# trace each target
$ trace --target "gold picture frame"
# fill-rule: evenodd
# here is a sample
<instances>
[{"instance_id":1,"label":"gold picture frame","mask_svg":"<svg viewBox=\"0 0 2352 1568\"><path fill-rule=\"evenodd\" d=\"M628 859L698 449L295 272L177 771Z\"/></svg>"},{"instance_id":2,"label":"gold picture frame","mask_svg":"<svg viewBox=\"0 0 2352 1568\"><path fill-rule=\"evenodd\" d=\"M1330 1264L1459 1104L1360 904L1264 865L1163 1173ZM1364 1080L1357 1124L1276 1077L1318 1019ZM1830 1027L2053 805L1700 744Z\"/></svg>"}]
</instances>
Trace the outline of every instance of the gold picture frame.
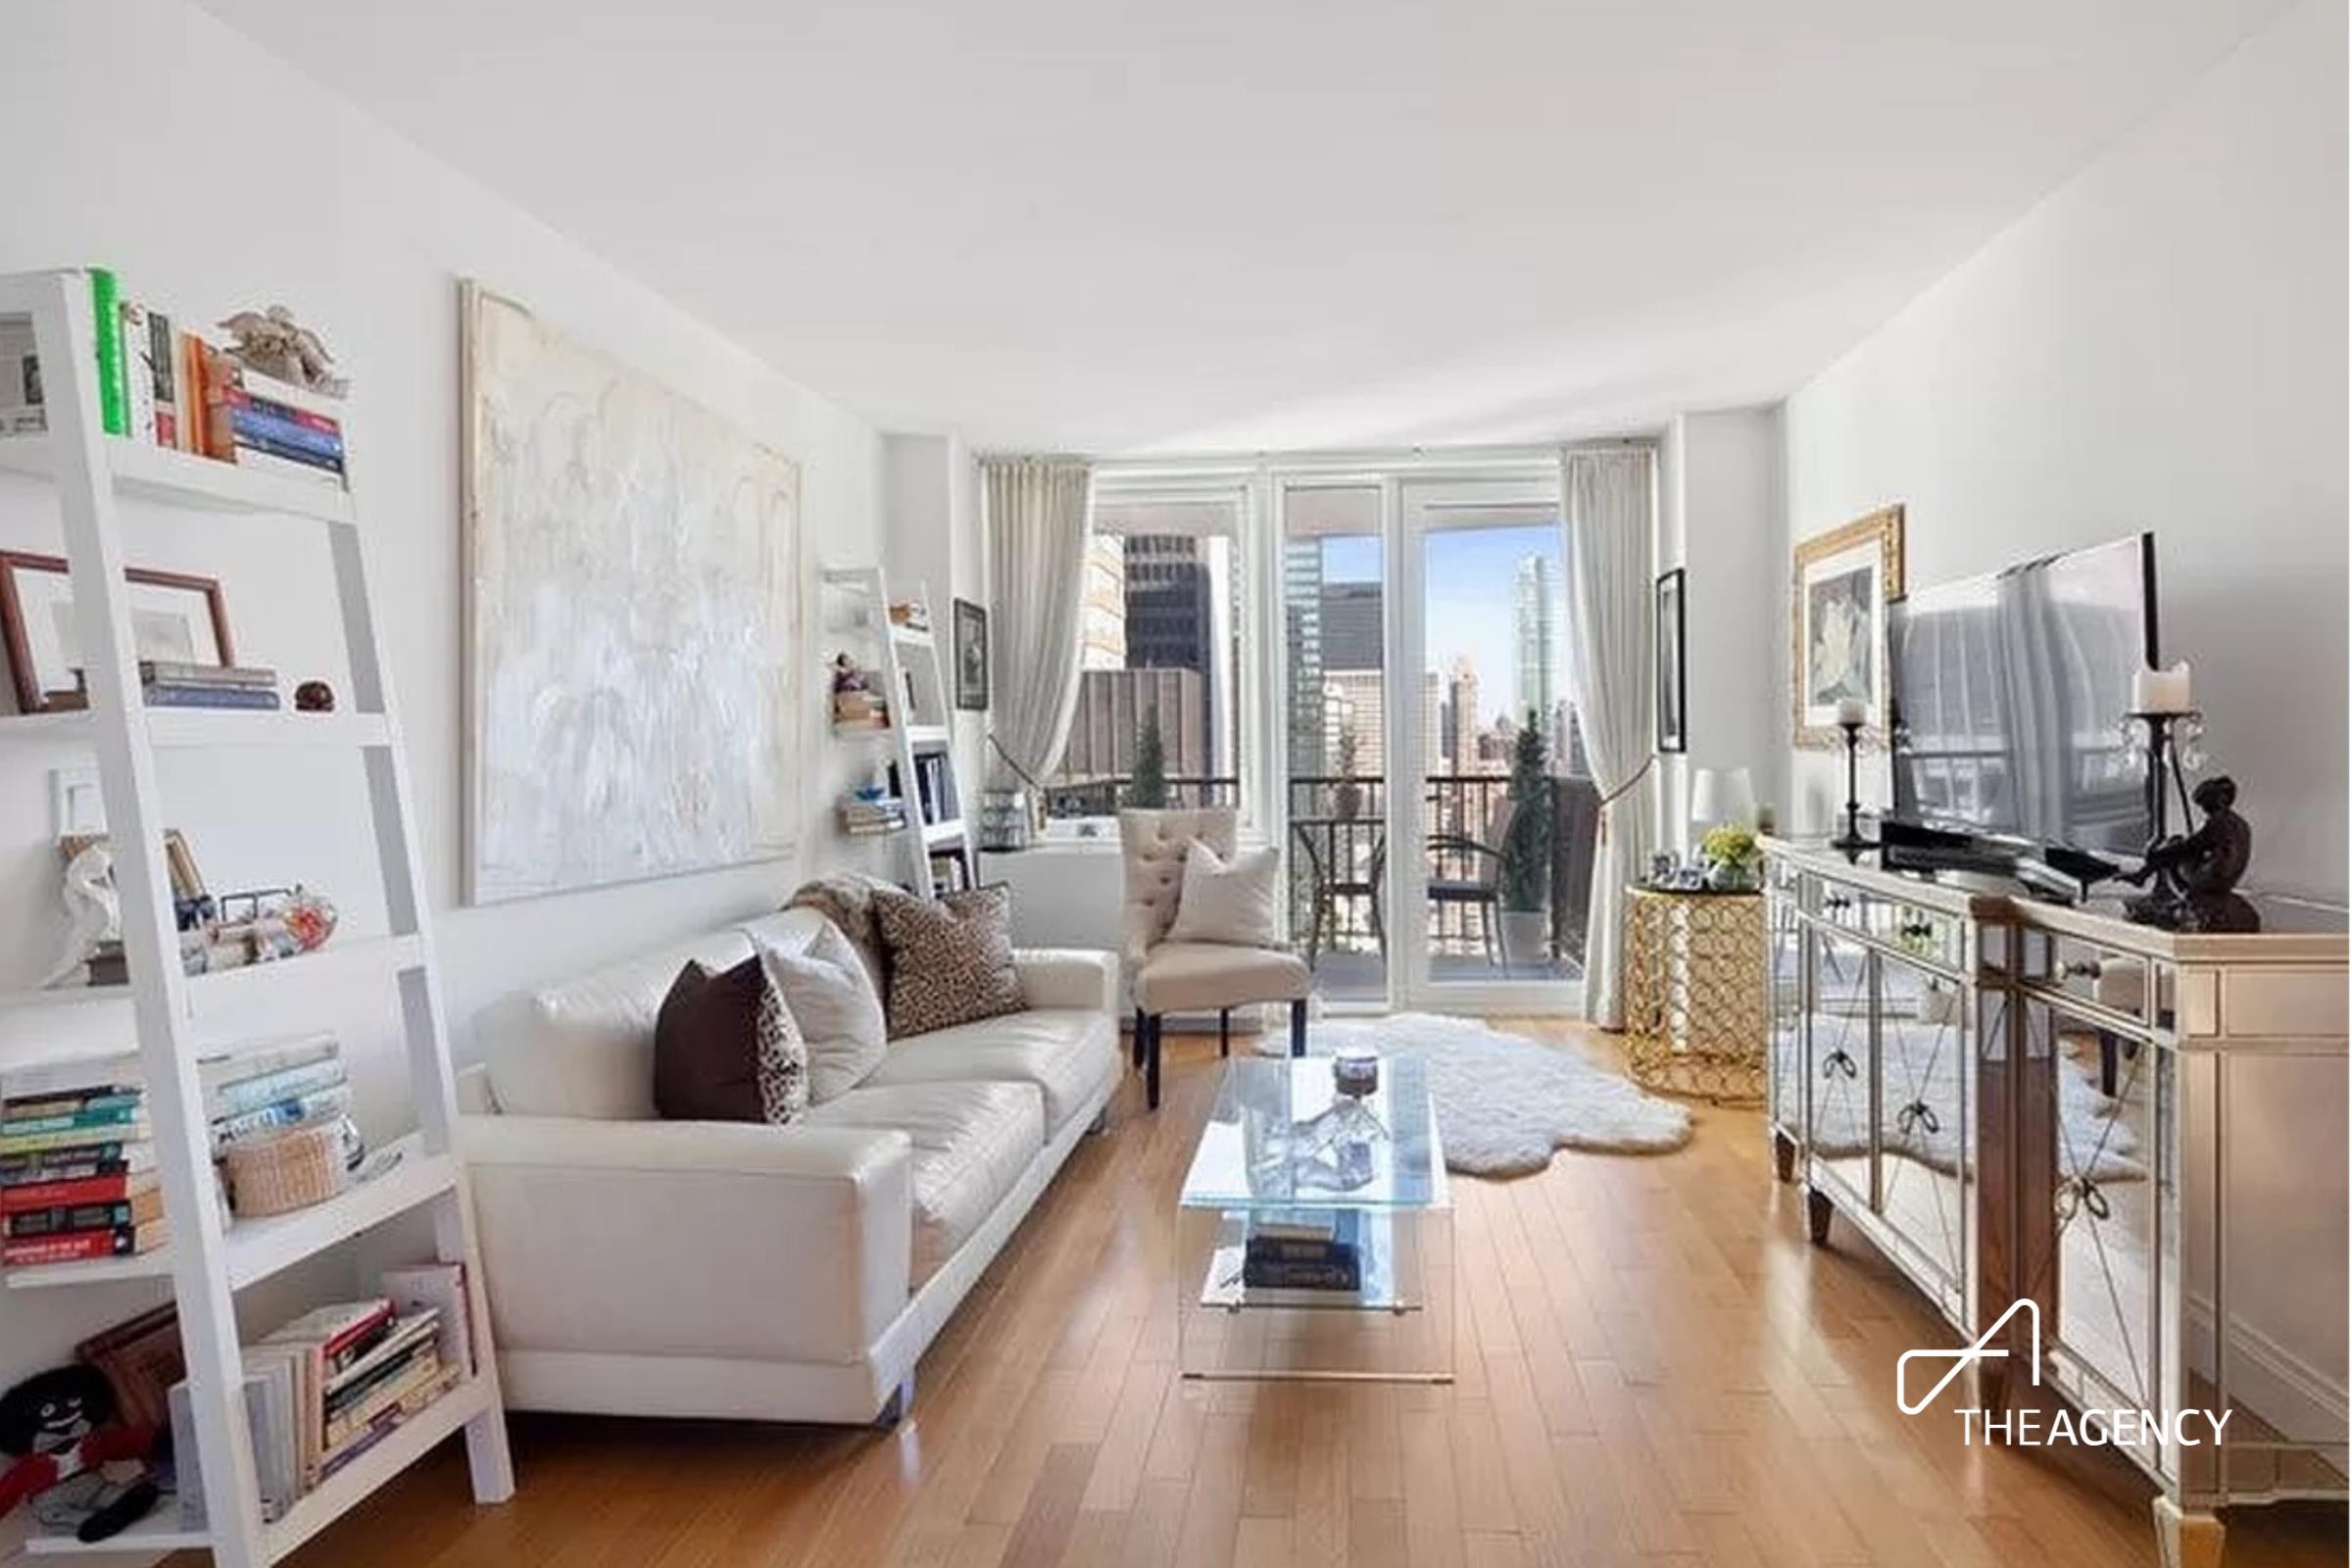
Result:
<instances>
[{"instance_id":1,"label":"gold picture frame","mask_svg":"<svg viewBox=\"0 0 2352 1568\"><path fill-rule=\"evenodd\" d=\"M1904 593L1904 508L1895 503L1874 511L1843 525L1798 542L1794 547L1791 593L1791 683L1793 743L1799 748L1828 749L1843 744L1835 716L1840 699L1860 697L1873 716L1862 737L1867 744L1884 744L1888 724L1887 604Z\"/></svg>"}]
</instances>

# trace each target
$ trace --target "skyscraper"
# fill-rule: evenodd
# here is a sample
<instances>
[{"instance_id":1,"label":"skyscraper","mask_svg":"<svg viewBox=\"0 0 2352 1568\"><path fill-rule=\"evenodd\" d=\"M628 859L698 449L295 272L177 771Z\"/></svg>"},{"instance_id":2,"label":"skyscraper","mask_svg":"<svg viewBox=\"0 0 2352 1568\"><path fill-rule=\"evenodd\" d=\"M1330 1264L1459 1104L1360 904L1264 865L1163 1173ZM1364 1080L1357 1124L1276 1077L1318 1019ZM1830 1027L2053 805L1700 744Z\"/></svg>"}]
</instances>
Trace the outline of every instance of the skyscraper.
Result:
<instances>
[{"instance_id":1,"label":"skyscraper","mask_svg":"<svg viewBox=\"0 0 2352 1568\"><path fill-rule=\"evenodd\" d=\"M1321 628L1323 570L1321 539L1312 536L1286 540L1284 551L1284 625L1288 673L1288 767L1294 776L1322 774L1327 766L1324 676Z\"/></svg>"},{"instance_id":2,"label":"skyscraper","mask_svg":"<svg viewBox=\"0 0 2352 1568\"><path fill-rule=\"evenodd\" d=\"M1080 666L1082 670L1123 669L1127 664L1124 538L1116 533L1097 532L1089 540L1084 572L1080 631Z\"/></svg>"},{"instance_id":3,"label":"skyscraper","mask_svg":"<svg viewBox=\"0 0 2352 1568\"><path fill-rule=\"evenodd\" d=\"M1454 661L1448 681L1446 702L1450 719L1446 741L1447 763L1452 773L1471 774L1481 771L1479 749L1480 684L1476 666L1467 656L1459 656Z\"/></svg>"},{"instance_id":4,"label":"skyscraper","mask_svg":"<svg viewBox=\"0 0 2352 1568\"><path fill-rule=\"evenodd\" d=\"M1566 694L1561 662L1561 589L1551 560L1532 553L1521 560L1517 571L1514 607L1514 659L1516 677L1512 717L1522 723L1531 709L1544 723Z\"/></svg>"},{"instance_id":5,"label":"skyscraper","mask_svg":"<svg viewBox=\"0 0 2352 1568\"><path fill-rule=\"evenodd\" d=\"M1322 663L1327 671L1380 669L1383 665L1383 585L1373 581L1323 582L1320 589L1320 625Z\"/></svg>"}]
</instances>

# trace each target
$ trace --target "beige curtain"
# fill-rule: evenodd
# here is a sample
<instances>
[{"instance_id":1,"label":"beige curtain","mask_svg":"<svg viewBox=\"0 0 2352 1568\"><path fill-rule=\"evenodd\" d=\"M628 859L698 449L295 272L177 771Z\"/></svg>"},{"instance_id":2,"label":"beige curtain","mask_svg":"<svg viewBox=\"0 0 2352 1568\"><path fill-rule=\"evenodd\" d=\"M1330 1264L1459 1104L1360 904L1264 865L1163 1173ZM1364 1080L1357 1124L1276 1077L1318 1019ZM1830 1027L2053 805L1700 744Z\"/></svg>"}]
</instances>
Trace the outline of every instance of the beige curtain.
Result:
<instances>
[{"instance_id":1,"label":"beige curtain","mask_svg":"<svg viewBox=\"0 0 2352 1568\"><path fill-rule=\"evenodd\" d=\"M1592 774L1603 802L1589 905L1584 1006L1589 1020L1610 1030L1624 1027L1623 995L1625 889L1645 864L1657 835L1650 789L1644 784L1653 747L1652 599L1653 455L1645 449L1564 452L1562 481L1568 526L1567 580L1571 641L1568 681Z\"/></svg>"},{"instance_id":2,"label":"beige curtain","mask_svg":"<svg viewBox=\"0 0 2352 1568\"><path fill-rule=\"evenodd\" d=\"M1091 466L1077 459L1028 456L983 459L984 520L989 543L992 592L991 633L993 689L989 730L997 752L990 759L991 783L1004 789L1021 786L1020 772L1042 781L1059 767L1079 690L1078 640L1090 514Z\"/></svg>"}]
</instances>

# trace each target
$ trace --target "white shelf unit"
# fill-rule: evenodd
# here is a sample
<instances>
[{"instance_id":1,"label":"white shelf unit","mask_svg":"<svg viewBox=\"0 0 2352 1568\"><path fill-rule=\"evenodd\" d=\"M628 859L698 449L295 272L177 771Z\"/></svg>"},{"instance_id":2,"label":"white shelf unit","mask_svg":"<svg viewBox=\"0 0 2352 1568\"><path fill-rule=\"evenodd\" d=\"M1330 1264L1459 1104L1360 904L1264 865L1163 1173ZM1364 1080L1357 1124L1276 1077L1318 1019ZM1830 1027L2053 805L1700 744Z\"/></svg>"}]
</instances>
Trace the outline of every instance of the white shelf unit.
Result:
<instances>
[{"instance_id":1,"label":"white shelf unit","mask_svg":"<svg viewBox=\"0 0 2352 1568\"><path fill-rule=\"evenodd\" d=\"M103 433L93 368L93 322L87 274L72 270L0 276L0 316L29 318L47 390L48 434L0 439L0 470L45 478L56 492L93 704L86 712L0 717L0 741L84 744L94 753L114 844L129 986L0 996L0 1006L126 1005L135 1034L172 1242L147 1257L7 1275L10 1287L57 1288L142 1275L168 1275L175 1298L206 1495L207 1531L184 1532L169 1508L96 1549L67 1538L34 1538L30 1553L206 1549L222 1568L260 1568L287 1554L440 1441L464 1428L476 1499L502 1501L514 1490L485 1296L463 1167L455 1152L455 1093L412 799L370 583L368 541L349 492L134 443ZM476 1365L472 1377L300 1501L279 1521L263 1521L246 1420L233 1293L412 1209L430 1213L437 1257L466 1265ZM362 753L391 935L344 942L300 958L191 977L182 973L163 853L166 820L154 755L163 748L346 746ZM395 982L417 1126L393 1168L323 1205L271 1219L224 1223L215 1201L209 1132L195 1060L208 1043L206 1015L269 989L313 996L371 972ZM291 526L327 528L353 689L350 710L329 714L149 710L141 707L118 502L124 496L185 508L283 515Z\"/></svg>"},{"instance_id":2,"label":"white shelf unit","mask_svg":"<svg viewBox=\"0 0 2352 1568\"><path fill-rule=\"evenodd\" d=\"M827 570L824 583L856 604L861 626L875 635L891 721L886 729L857 732L857 739L879 735L890 743L907 811L907 825L887 835L905 846L906 883L921 897L935 897L940 888L933 868L936 857L960 860L967 886L974 881L976 866L965 823L966 800L954 762L951 696L934 633L900 625L889 617L891 598L884 572L878 566ZM946 790L956 805L953 815L927 819L922 810L917 759L938 759ZM928 587L918 592L917 601L929 610Z\"/></svg>"}]
</instances>

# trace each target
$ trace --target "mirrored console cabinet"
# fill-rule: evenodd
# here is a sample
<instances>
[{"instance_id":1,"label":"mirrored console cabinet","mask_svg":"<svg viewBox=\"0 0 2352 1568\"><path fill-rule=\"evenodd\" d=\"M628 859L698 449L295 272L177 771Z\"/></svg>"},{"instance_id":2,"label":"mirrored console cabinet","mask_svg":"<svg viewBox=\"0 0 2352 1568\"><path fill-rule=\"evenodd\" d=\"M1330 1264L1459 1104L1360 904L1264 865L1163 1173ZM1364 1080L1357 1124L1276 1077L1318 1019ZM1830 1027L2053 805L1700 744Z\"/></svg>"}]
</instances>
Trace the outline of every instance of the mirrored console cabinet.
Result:
<instances>
[{"instance_id":1,"label":"mirrored console cabinet","mask_svg":"<svg viewBox=\"0 0 2352 1568\"><path fill-rule=\"evenodd\" d=\"M1768 1124L1779 1177L1804 1183L1815 1243L1841 1218L1927 1294L1964 1346L2000 1324L1988 1345L2009 1353L1975 1362L1976 1404L1998 1409L2037 1363L2041 1388L2082 1411L2152 1411L2164 1435L2116 1447L2154 1481L2158 1545L2168 1565L2221 1562L2224 1506L2346 1495L2347 942L2340 908L2263 899L2261 935L2197 935L2131 925L2115 907L2056 906L1981 879L1886 870L1873 857L1768 839ZM2206 1415L2228 1415L2214 1441Z\"/></svg>"}]
</instances>

